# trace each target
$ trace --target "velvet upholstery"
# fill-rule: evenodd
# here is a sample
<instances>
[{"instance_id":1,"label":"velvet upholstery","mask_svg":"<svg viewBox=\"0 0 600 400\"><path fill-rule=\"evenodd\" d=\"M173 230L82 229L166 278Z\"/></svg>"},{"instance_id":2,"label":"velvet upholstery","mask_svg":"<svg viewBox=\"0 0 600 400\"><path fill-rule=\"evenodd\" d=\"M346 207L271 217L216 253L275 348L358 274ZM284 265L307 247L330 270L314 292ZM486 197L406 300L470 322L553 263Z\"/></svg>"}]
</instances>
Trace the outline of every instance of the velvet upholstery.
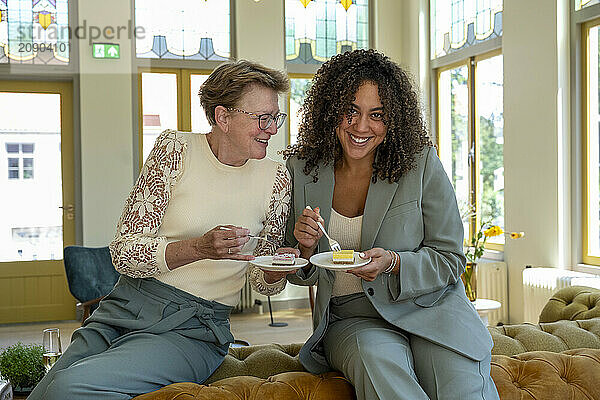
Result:
<instances>
[{"instance_id":1,"label":"velvet upholstery","mask_svg":"<svg viewBox=\"0 0 600 400\"><path fill-rule=\"evenodd\" d=\"M562 289L554 295L542 313L548 320L557 321L538 325L524 324L488 327L493 339L491 374L502 400L533 399L543 400L550 399L600 399L600 319L583 309L593 310L597 304L595 295L600 295L600 290L581 287ZM336 372L316 375L304 372L297 355L302 344L282 345L273 344L240 348L231 348L223 363L204 385L192 383L177 383L148 394L136 397L136 400L191 400L220 399L226 400L307 399L331 399L348 400L355 399L351 384L341 375ZM556 320L565 315L590 317L590 320ZM565 311L567 307L576 311L569 313ZM577 310L569 304L577 304Z\"/></svg>"},{"instance_id":2,"label":"velvet upholstery","mask_svg":"<svg viewBox=\"0 0 600 400\"><path fill-rule=\"evenodd\" d=\"M598 289L580 286L572 286L560 290L553 295L540 313L539 322L552 322L562 320L588 320L596 317L600 317L600 290Z\"/></svg>"},{"instance_id":3,"label":"velvet upholstery","mask_svg":"<svg viewBox=\"0 0 600 400\"><path fill-rule=\"evenodd\" d=\"M95 248L79 246L69 246L64 248L64 263L69 289L72 295L81 303L85 303L104 296L112 290L120 275L114 268L108 247ZM91 312L98 306L94 303L91 307Z\"/></svg>"}]
</instances>

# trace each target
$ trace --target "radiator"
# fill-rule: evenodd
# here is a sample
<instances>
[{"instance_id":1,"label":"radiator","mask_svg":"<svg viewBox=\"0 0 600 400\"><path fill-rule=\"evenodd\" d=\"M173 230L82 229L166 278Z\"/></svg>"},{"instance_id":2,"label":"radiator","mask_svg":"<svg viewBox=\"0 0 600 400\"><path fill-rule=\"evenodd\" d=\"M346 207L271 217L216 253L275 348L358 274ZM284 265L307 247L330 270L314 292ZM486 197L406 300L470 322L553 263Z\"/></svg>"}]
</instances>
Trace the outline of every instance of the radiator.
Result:
<instances>
[{"instance_id":1,"label":"radiator","mask_svg":"<svg viewBox=\"0 0 600 400\"><path fill-rule=\"evenodd\" d=\"M507 274L507 266L505 262L481 262L477 264L476 274L477 284L477 297L499 301L503 305L497 310L493 311L488 314L488 324L495 327L499 322L504 323L508 323L508 297Z\"/></svg>"},{"instance_id":2,"label":"radiator","mask_svg":"<svg viewBox=\"0 0 600 400\"><path fill-rule=\"evenodd\" d=\"M248 309L254 307L254 301L253 290L248 278L246 281L241 291L240 296L240 303L236 306L234 310L238 312L243 312Z\"/></svg>"},{"instance_id":3,"label":"radiator","mask_svg":"<svg viewBox=\"0 0 600 400\"><path fill-rule=\"evenodd\" d=\"M534 268L527 268L523 270L524 302L524 322L537 323L539 319L539 314L553 294L558 290L562 288L577 285L595 287L600 288L600 276L592 274L555 268L539 267Z\"/></svg>"}]
</instances>

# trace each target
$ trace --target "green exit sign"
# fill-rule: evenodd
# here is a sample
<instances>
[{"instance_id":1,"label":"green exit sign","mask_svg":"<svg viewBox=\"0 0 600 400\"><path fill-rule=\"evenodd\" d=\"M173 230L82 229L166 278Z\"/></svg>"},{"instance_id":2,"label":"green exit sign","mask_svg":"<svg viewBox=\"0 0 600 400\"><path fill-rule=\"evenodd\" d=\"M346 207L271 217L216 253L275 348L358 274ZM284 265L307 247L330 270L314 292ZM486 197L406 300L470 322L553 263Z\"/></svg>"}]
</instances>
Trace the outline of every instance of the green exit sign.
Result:
<instances>
[{"instance_id":1,"label":"green exit sign","mask_svg":"<svg viewBox=\"0 0 600 400\"><path fill-rule=\"evenodd\" d=\"M92 48L93 52L93 57L99 59L120 59L120 44L94 43Z\"/></svg>"}]
</instances>

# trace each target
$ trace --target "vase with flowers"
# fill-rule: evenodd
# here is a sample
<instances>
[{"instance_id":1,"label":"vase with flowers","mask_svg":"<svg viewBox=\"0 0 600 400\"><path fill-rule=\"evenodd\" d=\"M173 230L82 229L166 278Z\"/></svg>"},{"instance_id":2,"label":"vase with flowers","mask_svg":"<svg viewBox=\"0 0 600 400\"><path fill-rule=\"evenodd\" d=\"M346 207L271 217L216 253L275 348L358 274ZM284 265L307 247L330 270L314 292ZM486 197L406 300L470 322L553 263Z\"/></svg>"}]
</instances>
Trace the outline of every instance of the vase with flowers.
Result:
<instances>
[{"instance_id":1,"label":"vase with flowers","mask_svg":"<svg viewBox=\"0 0 600 400\"><path fill-rule=\"evenodd\" d=\"M464 272L461 276L465 289L466 294L470 301L474 302L477 298L477 288L476 269L478 260L483 256L486 242L489 238L501 235L503 234L512 239L518 239L524 237L524 232L515 232L505 233L502 228L496 225L492 225L490 221L485 221L481 223L478 231L472 236L470 242L468 243L465 255L468 260Z\"/></svg>"},{"instance_id":2,"label":"vase with flowers","mask_svg":"<svg viewBox=\"0 0 600 400\"><path fill-rule=\"evenodd\" d=\"M489 220L481 224L478 231L472 236L465 254L468 261L464 272L461 276L465 289L466 294L470 301L475 301L477 297L477 287L476 272L477 260L482 257L485 249L485 244L488 238L498 236L504 233L502 229L496 225L490 225Z\"/></svg>"}]
</instances>

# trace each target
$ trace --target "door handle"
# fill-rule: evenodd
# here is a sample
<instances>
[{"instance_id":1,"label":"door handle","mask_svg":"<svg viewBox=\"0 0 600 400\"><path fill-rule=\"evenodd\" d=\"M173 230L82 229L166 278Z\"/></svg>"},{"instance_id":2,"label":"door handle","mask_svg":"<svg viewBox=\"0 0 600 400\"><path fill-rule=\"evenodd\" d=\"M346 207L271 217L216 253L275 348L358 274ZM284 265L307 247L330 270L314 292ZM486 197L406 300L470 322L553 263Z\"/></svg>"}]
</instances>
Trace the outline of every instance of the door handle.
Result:
<instances>
[{"instance_id":1,"label":"door handle","mask_svg":"<svg viewBox=\"0 0 600 400\"><path fill-rule=\"evenodd\" d=\"M64 211L62 212L66 212L66 218L70 220L73 220L75 215L75 206L71 204L70 204L66 206L60 206L58 207Z\"/></svg>"}]
</instances>

